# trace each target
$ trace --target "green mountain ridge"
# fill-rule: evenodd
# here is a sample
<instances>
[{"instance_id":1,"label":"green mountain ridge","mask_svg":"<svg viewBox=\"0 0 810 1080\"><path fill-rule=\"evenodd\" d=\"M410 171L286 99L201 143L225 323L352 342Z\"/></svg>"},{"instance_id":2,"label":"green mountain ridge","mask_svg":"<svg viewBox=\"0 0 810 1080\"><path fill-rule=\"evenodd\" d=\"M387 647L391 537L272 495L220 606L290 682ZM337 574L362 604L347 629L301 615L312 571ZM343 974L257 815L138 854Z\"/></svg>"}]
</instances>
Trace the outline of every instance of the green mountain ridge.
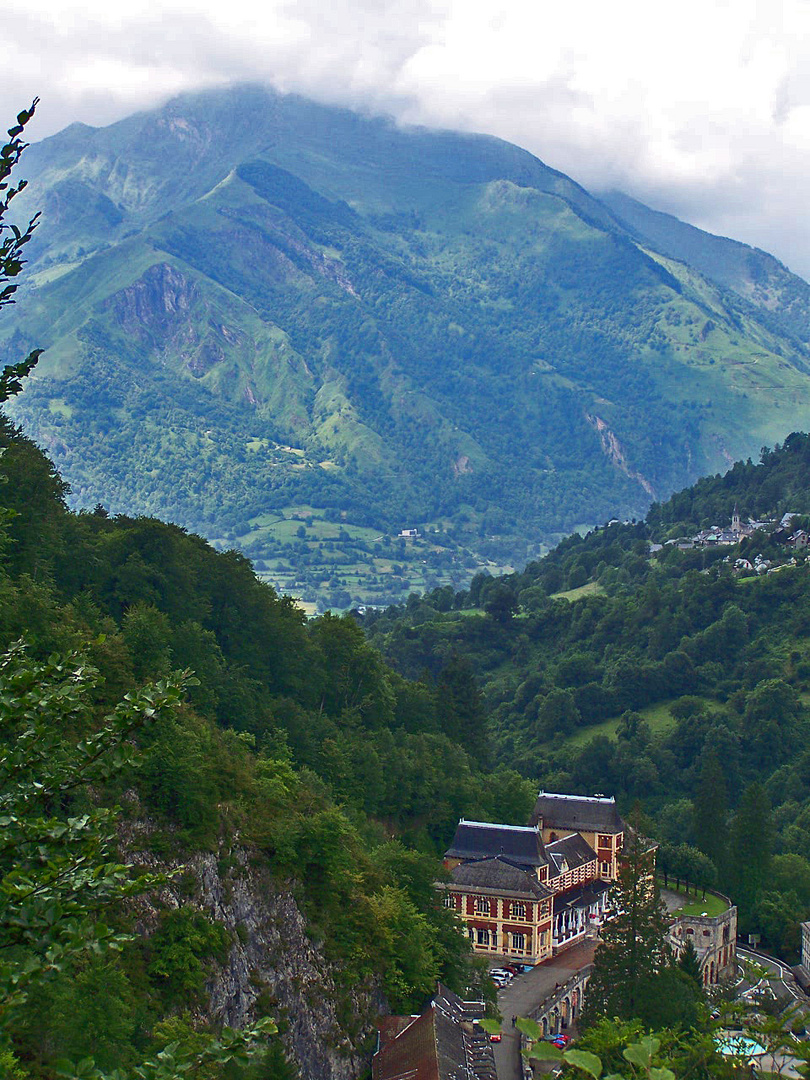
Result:
<instances>
[{"instance_id":1,"label":"green mountain ridge","mask_svg":"<svg viewBox=\"0 0 810 1080\"><path fill-rule=\"evenodd\" d=\"M761 934L765 948L795 963L799 950L799 923L810 918L810 561L806 548L785 544L791 530L810 526L810 435L794 433L755 462L738 462L726 474L709 477L653 506L644 522L605 525L582 536L574 534L518 574L474 577L468 590L439 589L388 610L368 612L362 621L371 642L404 677L430 677L452 657L476 673L495 762L517 769L542 790L580 794L609 793L627 808L639 801L649 834L660 841L659 871L728 894L739 908L740 932ZM759 529L733 543L687 548L664 542L715 525L728 527L735 506L744 520L798 515L789 529ZM755 824L745 818L751 806L757 807Z\"/></svg>"},{"instance_id":2,"label":"green mountain ridge","mask_svg":"<svg viewBox=\"0 0 810 1080\"><path fill-rule=\"evenodd\" d=\"M602 202L525 151L490 137L411 129L252 87L182 96L163 108L99 130L75 125L27 151L27 209L44 209L19 306L0 321L0 353L10 359L36 344L47 351L13 414L52 456L72 488L74 504L161 515L249 555L268 579L315 604L391 603L415 589L467 582L476 569L517 566L577 526L642 514L649 502L800 427L810 399L810 374L804 341L772 311L766 313L626 226ZM416 526L422 537L406 544L396 534Z\"/></svg>"},{"instance_id":3,"label":"green mountain ridge","mask_svg":"<svg viewBox=\"0 0 810 1080\"><path fill-rule=\"evenodd\" d=\"M711 281L732 291L748 303L765 323L792 337L805 349L810 339L810 285L767 252L732 239L707 233L670 215L653 210L623 193L613 191L599 196L618 219L644 242L652 244L657 250L696 269Z\"/></svg>"}]
</instances>

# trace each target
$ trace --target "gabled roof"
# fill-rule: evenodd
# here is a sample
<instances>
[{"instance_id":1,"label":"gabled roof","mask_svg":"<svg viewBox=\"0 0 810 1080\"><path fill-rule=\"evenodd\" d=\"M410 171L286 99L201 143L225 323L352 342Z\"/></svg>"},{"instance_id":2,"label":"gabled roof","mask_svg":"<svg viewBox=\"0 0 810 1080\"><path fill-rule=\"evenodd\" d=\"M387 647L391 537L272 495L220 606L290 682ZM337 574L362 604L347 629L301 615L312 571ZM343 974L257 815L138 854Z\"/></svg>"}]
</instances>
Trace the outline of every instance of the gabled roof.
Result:
<instances>
[{"instance_id":1,"label":"gabled roof","mask_svg":"<svg viewBox=\"0 0 810 1080\"><path fill-rule=\"evenodd\" d=\"M566 910L587 907L595 903L603 893L608 892L611 887L608 882L594 881L554 895L553 908L555 914L561 910Z\"/></svg>"},{"instance_id":2,"label":"gabled roof","mask_svg":"<svg viewBox=\"0 0 810 1080\"><path fill-rule=\"evenodd\" d=\"M625 825L619 816L614 797L607 798L599 796L590 797L540 792L530 819L530 825L539 825L543 828L610 833L625 832Z\"/></svg>"},{"instance_id":3,"label":"gabled roof","mask_svg":"<svg viewBox=\"0 0 810 1080\"><path fill-rule=\"evenodd\" d=\"M578 833L575 832L546 845L546 851L555 876L564 872L563 865L567 864L567 870L575 870L580 866L596 860L596 853L593 849Z\"/></svg>"},{"instance_id":4,"label":"gabled roof","mask_svg":"<svg viewBox=\"0 0 810 1080\"><path fill-rule=\"evenodd\" d=\"M472 1019L473 1013L482 1012L483 1008L476 1010L476 1003L465 1002L439 983L437 995L422 1015L411 1019L395 1037L381 1046L372 1061L373 1080L496 1080L494 1060L488 1036Z\"/></svg>"},{"instance_id":5,"label":"gabled roof","mask_svg":"<svg viewBox=\"0 0 810 1080\"><path fill-rule=\"evenodd\" d=\"M467 821L461 818L452 843L445 853L445 857L469 859L504 856L514 863L527 867L545 865L547 861L542 840L536 828Z\"/></svg>"},{"instance_id":6,"label":"gabled roof","mask_svg":"<svg viewBox=\"0 0 810 1080\"><path fill-rule=\"evenodd\" d=\"M450 871L452 885L459 886L472 893L477 892L484 894L498 893L519 899L538 900L551 895L551 891L536 879L535 874L522 868L504 858L499 856L461 863Z\"/></svg>"}]
</instances>

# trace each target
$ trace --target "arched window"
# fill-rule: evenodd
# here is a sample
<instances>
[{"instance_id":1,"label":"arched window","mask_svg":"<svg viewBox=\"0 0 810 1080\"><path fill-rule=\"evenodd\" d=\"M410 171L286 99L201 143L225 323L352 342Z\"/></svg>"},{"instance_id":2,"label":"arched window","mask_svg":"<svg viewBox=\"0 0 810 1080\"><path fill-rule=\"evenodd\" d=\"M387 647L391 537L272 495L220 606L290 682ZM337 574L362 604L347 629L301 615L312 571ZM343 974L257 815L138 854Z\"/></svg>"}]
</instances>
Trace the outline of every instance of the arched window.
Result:
<instances>
[{"instance_id":1,"label":"arched window","mask_svg":"<svg viewBox=\"0 0 810 1080\"><path fill-rule=\"evenodd\" d=\"M512 946L513 950L522 952L525 951L525 935L521 933L512 933L511 937L512 939Z\"/></svg>"},{"instance_id":2,"label":"arched window","mask_svg":"<svg viewBox=\"0 0 810 1080\"><path fill-rule=\"evenodd\" d=\"M490 902L488 899L478 897L475 902L475 913L483 915L490 915Z\"/></svg>"},{"instance_id":3,"label":"arched window","mask_svg":"<svg viewBox=\"0 0 810 1080\"><path fill-rule=\"evenodd\" d=\"M444 896L443 903L444 907L449 908L456 908L456 900L452 893Z\"/></svg>"},{"instance_id":4,"label":"arched window","mask_svg":"<svg viewBox=\"0 0 810 1080\"><path fill-rule=\"evenodd\" d=\"M511 917L518 919L526 919L526 905L522 902L511 902Z\"/></svg>"},{"instance_id":5,"label":"arched window","mask_svg":"<svg viewBox=\"0 0 810 1080\"><path fill-rule=\"evenodd\" d=\"M490 935L488 929L477 929L477 944L480 946L489 946L490 942Z\"/></svg>"}]
</instances>

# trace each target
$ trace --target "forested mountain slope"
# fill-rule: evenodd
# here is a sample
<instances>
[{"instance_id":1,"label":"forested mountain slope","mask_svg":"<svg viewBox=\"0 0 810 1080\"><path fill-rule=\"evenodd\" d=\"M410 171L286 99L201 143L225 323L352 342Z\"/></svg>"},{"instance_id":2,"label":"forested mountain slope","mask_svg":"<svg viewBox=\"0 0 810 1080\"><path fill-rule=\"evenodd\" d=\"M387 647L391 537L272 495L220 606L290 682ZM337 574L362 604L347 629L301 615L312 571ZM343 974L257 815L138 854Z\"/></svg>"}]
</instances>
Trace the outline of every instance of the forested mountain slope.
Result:
<instances>
[{"instance_id":1,"label":"forested mountain slope","mask_svg":"<svg viewBox=\"0 0 810 1080\"><path fill-rule=\"evenodd\" d=\"M478 575L467 592L439 589L402 607L366 615L369 637L404 674L437 670L450 656L466 661L479 677L497 760L518 768L541 788L587 794L614 793L627 809L638 798L650 818L649 832L663 841L660 866L702 883L718 886L739 904L743 930L760 932L768 946L791 958L798 952L798 922L810 916L810 569L805 550L786 547L782 538L761 530L731 546L680 548L661 542L715 524L728 528L735 504L744 520L798 512L793 528L810 521L810 437L795 434L755 463L738 464L726 475L709 478L652 508L646 523L605 526L583 537L573 535L522 573L496 578Z\"/></svg>"},{"instance_id":2,"label":"forested mountain slope","mask_svg":"<svg viewBox=\"0 0 810 1080\"><path fill-rule=\"evenodd\" d=\"M363 1072L373 1048L374 1022L379 1010L418 1010L439 976L462 991L474 979L468 947L433 892L439 853L461 815L523 821L532 805L532 787L509 770L490 771L484 716L471 673L460 659L448 661L436 680L409 682L388 668L352 619L329 617L307 624L301 611L255 577L246 558L235 552L218 553L200 538L154 519L71 513L64 504L65 486L47 458L3 417L0 430L0 653L22 637L28 651L0 661L4 767L21 690L30 683L59 755L84 734L91 737L113 705L147 681L166 679L175 668L194 671L185 703L138 732L139 767L123 766L103 783L71 785L62 798L40 809L34 792L25 802L22 827L33 827L42 812L70 822L98 806L112 809L123 854L141 868L173 874L160 889L101 914L106 923L133 934L120 956L86 953L43 981L9 1020L6 1001L0 1011L0 1063L9 1044L32 1080L53 1080L57 1060L91 1056L104 1069L128 1068L171 1043L194 1046L199 1032L270 1015L280 1024L271 1069L233 1066L205 1073L215 1080L293 1079L346 1080ZM0 855L0 940L5 962L24 969L25 953L8 947L19 927L10 923L24 848L10 852ZM3 787L5 816L12 787Z\"/></svg>"},{"instance_id":3,"label":"forested mountain slope","mask_svg":"<svg viewBox=\"0 0 810 1080\"><path fill-rule=\"evenodd\" d=\"M732 239L707 233L668 214L655 211L626 195L616 191L599 196L616 217L632 231L642 243L648 243L657 251L683 262L696 269L711 281L731 290L755 308L760 319L787 335L806 348L810 339L810 285L768 253Z\"/></svg>"},{"instance_id":4,"label":"forested mountain slope","mask_svg":"<svg viewBox=\"0 0 810 1080\"><path fill-rule=\"evenodd\" d=\"M359 599L385 602L442 582L466 583L477 566L514 565L579 524L637 515L657 498L798 428L810 397L805 341L684 263L653 253L597 199L526 152L495 139L413 129L257 89L239 88L180 97L161 109L97 130L75 125L27 151L28 207L44 211L31 251L31 284L23 302L0 323L3 350L10 359L34 344L47 350L14 414L51 454L72 487L74 504L164 516L225 544L236 542L271 580L308 598L343 607ZM415 526L424 535L415 545L390 539Z\"/></svg>"}]
</instances>

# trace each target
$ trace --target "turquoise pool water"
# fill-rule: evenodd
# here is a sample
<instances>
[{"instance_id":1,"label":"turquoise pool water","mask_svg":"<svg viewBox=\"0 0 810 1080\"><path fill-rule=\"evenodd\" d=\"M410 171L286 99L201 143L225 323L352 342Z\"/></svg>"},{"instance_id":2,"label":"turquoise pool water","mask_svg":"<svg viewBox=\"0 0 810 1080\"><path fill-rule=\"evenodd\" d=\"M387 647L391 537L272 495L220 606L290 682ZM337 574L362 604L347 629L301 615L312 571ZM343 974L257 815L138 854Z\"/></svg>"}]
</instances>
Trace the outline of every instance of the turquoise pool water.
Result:
<instances>
[{"instance_id":1,"label":"turquoise pool water","mask_svg":"<svg viewBox=\"0 0 810 1080\"><path fill-rule=\"evenodd\" d=\"M718 1048L722 1054L729 1056L736 1056L748 1058L755 1057L765 1053L766 1049L754 1039L739 1032L726 1032L716 1037L716 1041Z\"/></svg>"}]
</instances>

